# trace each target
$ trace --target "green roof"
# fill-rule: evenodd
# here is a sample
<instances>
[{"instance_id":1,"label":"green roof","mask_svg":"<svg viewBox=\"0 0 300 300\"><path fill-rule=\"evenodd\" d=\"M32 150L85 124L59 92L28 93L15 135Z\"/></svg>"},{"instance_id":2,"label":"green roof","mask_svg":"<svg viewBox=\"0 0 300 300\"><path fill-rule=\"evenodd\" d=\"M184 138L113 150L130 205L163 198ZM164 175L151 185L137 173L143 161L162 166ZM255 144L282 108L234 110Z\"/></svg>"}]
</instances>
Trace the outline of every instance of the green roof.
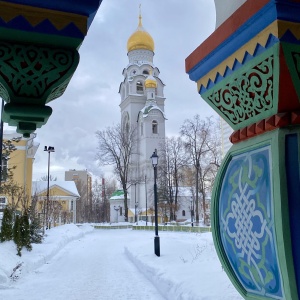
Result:
<instances>
[{"instance_id":1,"label":"green roof","mask_svg":"<svg viewBox=\"0 0 300 300\"><path fill-rule=\"evenodd\" d=\"M124 194L123 190L117 190L112 194L111 198L114 197L119 196L123 196Z\"/></svg>"}]
</instances>

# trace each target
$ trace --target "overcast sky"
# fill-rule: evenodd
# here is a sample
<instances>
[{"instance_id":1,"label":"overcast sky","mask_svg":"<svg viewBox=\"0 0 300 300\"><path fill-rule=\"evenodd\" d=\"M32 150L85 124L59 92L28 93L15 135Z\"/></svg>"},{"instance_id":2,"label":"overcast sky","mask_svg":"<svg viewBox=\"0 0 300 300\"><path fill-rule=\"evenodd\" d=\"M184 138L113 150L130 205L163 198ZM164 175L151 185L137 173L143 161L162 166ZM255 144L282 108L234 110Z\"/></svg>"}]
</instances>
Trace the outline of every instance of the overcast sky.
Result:
<instances>
[{"instance_id":1,"label":"overcast sky","mask_svg":"<svg viewBox=\"0 0 300 300\"><path fill-rule=\"evenodd\" d=\"M165 95L166 129L167 136L177 135L184 119L191 118L197 113L204 117L216 114L212 110L198 95L196 83L191 81L185 71L185 58L214 31L215 23L214 0L103 0L99 10L79 51L80 55L80 63L65 93L59 98L49 103L53 109L53 113L46 125L36 131L37 135L37 140L40 144L34 164L34 171L33 180L39 180L42 176L47 174L47 162L48 154L43 151L44 146L55 146L55 153L51 153L51 163L50 174L64 181L64 171L71 169L86 169L96 176L104 176L107 170L99 168L95 162L95 156L97 149L96 131L120 122L120 96L118 92L119 86L123 80L122 71L128 64L127 51L127 40L136 29L138 25L139 6L141 2L143 22L143 26L154 39L155 47L154 65L160 69L160 77L166 86L164 90Z\"/></svg>"}]
</instances>

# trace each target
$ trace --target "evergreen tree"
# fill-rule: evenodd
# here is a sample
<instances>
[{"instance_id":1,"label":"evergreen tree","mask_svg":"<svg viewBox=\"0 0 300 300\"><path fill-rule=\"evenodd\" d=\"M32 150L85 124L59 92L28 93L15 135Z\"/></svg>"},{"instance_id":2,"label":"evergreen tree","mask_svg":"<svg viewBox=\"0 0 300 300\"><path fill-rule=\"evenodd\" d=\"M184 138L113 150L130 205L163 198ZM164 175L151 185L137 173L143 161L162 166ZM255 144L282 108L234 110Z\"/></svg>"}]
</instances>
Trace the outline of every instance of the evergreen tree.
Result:
<instances>
[{"instance_id":1,"label":"evergreen tree","mask_svg":"<svg viewBox=\"0 0 300 300\"><path fill-rule=\"evenodd\" d=\"M21 256L22 245L21 236L21 227L20 217L17 215L15 219L15 221L13 229L13 239L17 247L17 255Z\"/></svg>"},{"instance_id":2,"label":"evergreen tree","mask_svg":"<svg viewBox=\"0 0 300 300\"><path fill-rule=\"evenodd\" d=\"M29 251L31 251L32 250L30 234L30 230L29 221L27 213L25 213L20 219L20 227L21 243L22 247L24 247Z\"/></svg>"},{"instance_id":3,"label":"evergreen tree","mask_svg":"<svg viewBox=\"0 0 300 300\"><path fill-rule=\"evenodd\" d=\"M1 230L0 235L0 240L1 242L8 241L13 239L13 212L11 208L7 207L6 207L4 211L3 217Z\"/></svg>"},{"instance_id":4,"label":"evergreen tree","mask_svg":"<svg viewBox=\"0 0 300 300\"><path fill-rule=\"evenodd\" d=\"M38 243L42 243L43 239L43 234L41 229L40 226L39 222L37 218L34 218L31 223L30 226L30 242L38 244Z\"/></svg>"}]
</instances>

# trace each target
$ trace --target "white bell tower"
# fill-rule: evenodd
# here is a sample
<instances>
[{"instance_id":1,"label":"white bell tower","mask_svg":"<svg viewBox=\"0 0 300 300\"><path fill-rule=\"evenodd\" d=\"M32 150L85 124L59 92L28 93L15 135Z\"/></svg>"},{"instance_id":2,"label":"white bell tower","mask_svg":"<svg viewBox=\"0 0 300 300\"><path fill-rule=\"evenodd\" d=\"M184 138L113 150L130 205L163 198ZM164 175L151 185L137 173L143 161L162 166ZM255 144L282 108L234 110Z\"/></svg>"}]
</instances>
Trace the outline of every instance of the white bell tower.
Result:
<instances>
[{"instance_id":1,"label":"white bell tower","mask_svg":"<svg viewBox=\"0 0 300 300\"><path fill-rule=\"evenodd\" d=\"M148 220L149 222L151 215L149 211L154 205L153 192L153 169L150 158L155 149L157 149L159 157L161 145L165 140L165 123L164 104L165 100L163 92L164 85L159 76L159 69L153 64L154 50L154 42L151 36L142 26L142 18L140 13L138 26L136 30L128 39L127 46L129 63L123 71L124 80L120 85L119 91L121 98L121 122L122 126L127 126L136 127L137 137L137 153L132 156L131 161L130 179L133 183L129 189L129 193L130 201L128 202L129 212L128 211L129 221L135 221L135 215L138 220L146 220L146 205L148 210Z\"/></svg>"}]
</instances>

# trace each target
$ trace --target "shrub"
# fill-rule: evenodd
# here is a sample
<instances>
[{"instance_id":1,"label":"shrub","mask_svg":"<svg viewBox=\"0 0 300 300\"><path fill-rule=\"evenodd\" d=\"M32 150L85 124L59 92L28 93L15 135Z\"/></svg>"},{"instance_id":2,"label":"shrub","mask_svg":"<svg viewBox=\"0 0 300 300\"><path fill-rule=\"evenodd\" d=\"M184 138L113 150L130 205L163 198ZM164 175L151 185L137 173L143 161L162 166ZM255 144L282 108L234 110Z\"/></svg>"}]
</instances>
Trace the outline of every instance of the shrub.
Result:
<instances>
[{"instance_id":1,"label":"shrub","mask_svg":"<svg viewBox=\"0 0 300 300\"><path fill-rule=\"evenodd\" d=\"M30 229L28 215L25 213L20 219L20 233L21 243L22 247L24 247L29 251L31 251L32 250L30 234Z\"/></svg>"},{"instance_id":2,"label":"shrub","mask_svg":"<svg viewBox=\"0 0 300 300\"><path fill-rule=\"evenodd\" d=\"M0 235L0 240L1 242L13 240L13 212L11 208L7 207L6 207L4 211L2 222L2 225Z\"/></svg>"},{"instance_id":3,"label":"shrub","mask_svg":"<svg viewBox=\"0 0 300 300\"><path fill-rule=\"evenodd\" d=\"M17 255L21 256L22 245L21 236L21 223L19 215L17 215L15 219L15 221L13 229L13 239L17 247Z\"/></svg>"}]
</instances>

